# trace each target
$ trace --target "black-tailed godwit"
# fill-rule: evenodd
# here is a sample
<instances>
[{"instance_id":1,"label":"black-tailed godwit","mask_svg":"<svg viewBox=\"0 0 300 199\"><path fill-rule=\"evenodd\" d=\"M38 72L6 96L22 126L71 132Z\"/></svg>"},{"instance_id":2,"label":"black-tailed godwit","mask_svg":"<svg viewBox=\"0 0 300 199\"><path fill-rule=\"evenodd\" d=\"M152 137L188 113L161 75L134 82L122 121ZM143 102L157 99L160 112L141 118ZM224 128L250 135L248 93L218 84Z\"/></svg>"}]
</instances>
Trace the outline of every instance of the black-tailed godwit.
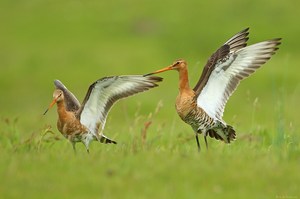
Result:
<instances>
[{"instance_id":1,"label":"black-tailed godwit","mask_svg":"<svg viewBox=\"0 0 300 199\"><path fill-rule=\"evenodd\" d=\"M117 76L105 77L94 82L89 88L81 106L79 102L76 98L59 80L55 80L54 83L56 88L53 94L53 100L49 107L44 114L56 103L57 105L58 118L57 127L64 137L68 139L72 143L74 151L76 151L75 146L76 142L82 142L85 146L88 153L89 151L89 145L91 141L96 140L102 143L111 143L116 144L115 141L105 136L103 133L107 116L109 111L115 102L121 99L150 89L157 86L157 82L163 81L161 77L149 76L145 77L140 75L129 75L127 76Z\"/></svg>"},{"instance_id":2,"label":"black-tailed godwit","mask_svg":"<svg viewBox=\"0 0 300 199\"><path fill-rule=\"evenodd\" d=\"M198 149L200 152L200 144L197 135L203 133L207 149L208 148L206 136L208 135L213 138L229 143L236 138L235 131L232 126L226 124L222 118L225 106L229 98L235 90L240 82L242 80L253 73L271 58L280 44L280 38L265 41L247 46L248 34L248 28L238 33L231 38L214 53L208 60L202 72L202 74L196 86L192 89L189 84L187 64L185 60L177 60L172 65L144 76L155 74L170 70L177 70L179 73L179 94L176 100L176 109L181 119L192 127L195 133Z\"/></svg>"}]
</instances>

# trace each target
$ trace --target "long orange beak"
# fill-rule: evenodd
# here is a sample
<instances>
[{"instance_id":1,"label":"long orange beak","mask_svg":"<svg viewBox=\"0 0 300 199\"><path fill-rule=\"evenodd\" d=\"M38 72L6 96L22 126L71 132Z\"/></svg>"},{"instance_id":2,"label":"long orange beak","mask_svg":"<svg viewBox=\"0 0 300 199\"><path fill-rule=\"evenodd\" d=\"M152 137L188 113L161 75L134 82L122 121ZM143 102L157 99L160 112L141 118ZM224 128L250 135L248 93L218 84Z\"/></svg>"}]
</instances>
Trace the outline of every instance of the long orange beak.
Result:
<instances>
[{"instance_id":1,"label":"long orange beak","mask_svg":"<svg viewBox=\"0 0 300 199\"><path fill-rule=\"evenodd\" d=\"M53 107L53 105L57 102L57 98L53 99L53 100L49 106L46 110L43 115L45 115L48 111L49 109Z\"/></svg>"},{"instance_id":2,"label":"long orange beak","mask_svg":"<svg viewBox=\"0 0 300 199\"><path fill-rule=\"evenodd\" d=\"M174 69L173 68L172 66L172 65L165 68L158 70L154 72L143 75L143 76L147 76L155 74L164 72L170 70Z\"/></svg>"}]
</instances>

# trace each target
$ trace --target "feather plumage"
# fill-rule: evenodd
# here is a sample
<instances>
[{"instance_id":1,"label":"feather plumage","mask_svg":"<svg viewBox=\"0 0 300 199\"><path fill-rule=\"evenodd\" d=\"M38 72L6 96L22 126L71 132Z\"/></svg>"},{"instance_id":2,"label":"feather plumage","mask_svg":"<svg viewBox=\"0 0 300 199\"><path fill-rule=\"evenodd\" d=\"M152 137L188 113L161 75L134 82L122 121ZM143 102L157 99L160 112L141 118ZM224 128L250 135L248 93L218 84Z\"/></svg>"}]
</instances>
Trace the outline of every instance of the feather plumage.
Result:
<instances>
[{"instance_id":1,"label":"feather plumage","mask_svg":"<svg viewBox=\"0 0 300 199\"><path fill-rule=\"evenodd\" d=\"M239 49L235 48L229 52L227 56L216 61L212 71L205 85L198 95L197 98L197 105L206 111L209 116L215 119L222 121L222 118L225 106L229 98L235 90L240 82L242 80L247 77L253 73L259 68L268 60L269 60L278 48L277 47L280 43L280 39L274 39L272 40L264 41L245 47Z\"/></svg>"},{"instance_id":2,"label":"feather plumage","mask_svg":"<svg viewBox=\"0 0 300 199\"><path fill-rule=\"evenodd\" d=\"M120 99L148 90L159 85L155 83L162 81L162 78L153 76L146 77L139 75L129 75L127 76L115 76L102 78L92 84L89 88L85 98L81 106L77 99L59 80L55 80L54 83L56 88L53 94L53 100L49 107L44 114L56 103L59 117L58 119L57 126L63 136L71 141L74 151L76 142L82 142L86 147L87 151L89 151L89 144L92 140L96 140L102 143L112 143L116 144L116 142L105 136L102 132L104 128L107 115L114 103Z\"/></svg>"},{"instance_id":3,"label":"feather plumage","mask_svg":"<svg viewBox=\"0 0 300 199\"><path fill-rule=\"evenodd\" d=\"M77 116L82 124L86 126L92 133L97 134L99 126L101 128L100 130L104 129L105 124L108 112L116 101L123 98L133 95L137 93L142 92L159 85L155 84L163 79L162 78L153 76L145 77L137 75L135 76L115 76L102 78L95 82L90 86L82 105L80 109L77 114Z\"/></svg>"}]
</instances>

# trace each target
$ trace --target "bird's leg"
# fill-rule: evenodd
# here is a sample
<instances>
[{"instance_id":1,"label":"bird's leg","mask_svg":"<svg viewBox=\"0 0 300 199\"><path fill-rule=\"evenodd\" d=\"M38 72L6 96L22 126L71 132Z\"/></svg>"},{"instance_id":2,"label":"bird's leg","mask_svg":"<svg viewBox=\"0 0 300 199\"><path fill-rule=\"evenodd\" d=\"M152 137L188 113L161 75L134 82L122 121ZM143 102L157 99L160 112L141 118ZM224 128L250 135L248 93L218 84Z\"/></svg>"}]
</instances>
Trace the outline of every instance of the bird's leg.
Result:
<instances>
[{"instance_id":1,"label":"bird's leg","mask_svg":"<svg viewBox=\"0 0 300 199\"><path fill-rule=\"evenodd\" d=\"M76 143L75 142L71 142L75 155L76 153L76 149L75 145Z\"/></svg>"},{"instance_id":2,"label":"bird's leg","mask_svg":"<svg viewBox=\"0 0 300 199\"><path fill-rule=\"evenodd\" d=\"M204 136L205 143L206 145L206 149L208 150L207 137L206 133Z\"/></svg>"},{"instance_id":3,"label":"bird's leg","mask_svg":"<svg viewBox=\"0 0 300 199\"><path fill-rule=\"evenodd\" d=\"M198 134L197 131L195 135L198 149L198 152L202 151L201 150L199 141L198 136Z\"/></svg>"},{"instance_id":4,"label":"bird's leg","mask_svg":"<svg viewBox=\"0 0 300 199\"><path fill-rule=\"evenodd\" d=\"M204 139L205 141L207 151L208 149L207 136L207 131L206 131L204 132L203 133Z\"/></svg>"}]
</instances>

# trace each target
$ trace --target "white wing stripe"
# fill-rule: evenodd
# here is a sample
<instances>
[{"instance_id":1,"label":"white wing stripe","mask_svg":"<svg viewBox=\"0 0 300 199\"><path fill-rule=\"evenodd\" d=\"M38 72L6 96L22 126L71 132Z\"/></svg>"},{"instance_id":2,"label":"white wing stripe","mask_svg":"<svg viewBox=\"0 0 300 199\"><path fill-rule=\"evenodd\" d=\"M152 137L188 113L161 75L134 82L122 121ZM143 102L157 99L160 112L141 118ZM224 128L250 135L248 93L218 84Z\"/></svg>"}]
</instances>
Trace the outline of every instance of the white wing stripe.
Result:
<instances>
[{"instance_id":1,"label":"white wing stripe","mask_svg":"<svg viewBox=\"0 0 300 199\"><path fill-rule=\"evenodd\" d=\"M149 89L157 86L156 82L162 81L162 78L151 76L144 77L135 75L137 76L119 76L103 78L92 84L90 88L84 103L81 112L79 112L80 122L88 128L92 133L96 135L101 124L101 130L103 130L105 125L107 115L110 109L115 102L120 99Z\"/></svg>"}]
</instances>

